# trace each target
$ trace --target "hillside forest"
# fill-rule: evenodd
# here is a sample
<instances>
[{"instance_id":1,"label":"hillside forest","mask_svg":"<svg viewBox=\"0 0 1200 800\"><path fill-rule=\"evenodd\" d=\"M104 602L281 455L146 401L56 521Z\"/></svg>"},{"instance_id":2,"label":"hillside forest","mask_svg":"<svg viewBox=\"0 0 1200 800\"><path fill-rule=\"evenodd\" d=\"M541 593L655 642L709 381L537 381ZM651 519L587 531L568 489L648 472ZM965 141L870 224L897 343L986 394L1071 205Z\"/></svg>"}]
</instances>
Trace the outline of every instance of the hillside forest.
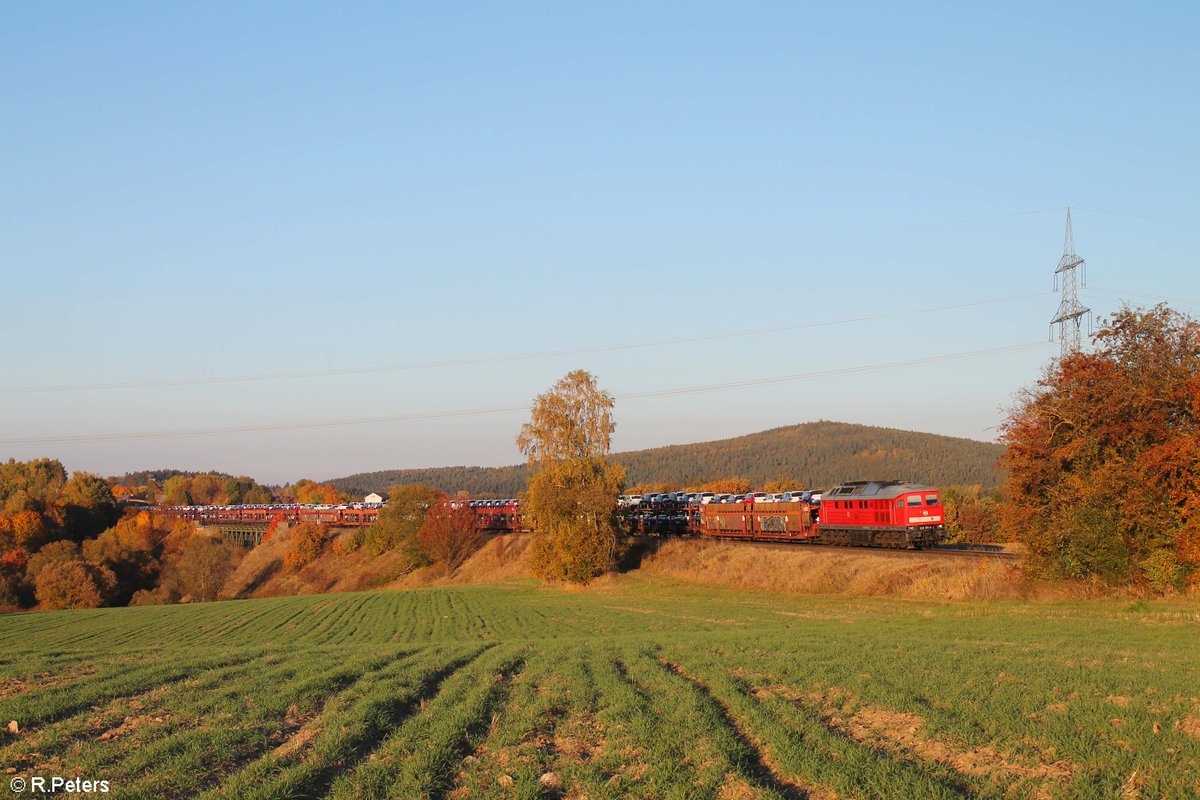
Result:
<instances>
[{"instance_id":1,"label":"hillside forest","mask_svg":"<svg viewBox=\"0 0 1200 800\"><path fill-rule=\"evenodd\" d=\"M722 440L615 453L609 458L626 469L629 490L663 491L697 489L711 482L736 477L757 489L774 482L797 488L829 487L846 480L913 479L939 486L977 486L986 491L998 487L1003 479L996 463L1004 449L998 444L932 434L838 422L820 421L789 426ZM410 483L432 484L451 494L462 490L471 496L514 497L525 488L531 471L527 465L496 467L451 467L368 472L331 480L337 489L360 496L383 486Z\"/></svg>"}]
</instances>

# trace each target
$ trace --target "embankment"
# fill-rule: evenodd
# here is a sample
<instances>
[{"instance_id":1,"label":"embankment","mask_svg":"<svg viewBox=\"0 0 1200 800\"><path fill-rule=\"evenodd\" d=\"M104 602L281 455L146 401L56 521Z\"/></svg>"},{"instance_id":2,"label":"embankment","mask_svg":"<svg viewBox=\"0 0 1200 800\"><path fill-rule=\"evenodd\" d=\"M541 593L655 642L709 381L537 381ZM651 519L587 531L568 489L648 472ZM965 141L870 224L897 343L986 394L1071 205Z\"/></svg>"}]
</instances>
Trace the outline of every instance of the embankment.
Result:
<instances>
[{"instance_id":1,"label":"embankment","mask_svg":"<svg viewBox=\"0 0 1200 800\"><path fill-rule=\"evenodd\" d=\"M690 581L757 591L809 594L859 596L885 595L927 599L1009 599L1023 596L1025 589L1016 562L988 558L921 556L907 553L867 552L800 545L749 545L745 543L689 539L665 540L659 548L641 561L640 571Z\"/></svg>"}]
</instances>

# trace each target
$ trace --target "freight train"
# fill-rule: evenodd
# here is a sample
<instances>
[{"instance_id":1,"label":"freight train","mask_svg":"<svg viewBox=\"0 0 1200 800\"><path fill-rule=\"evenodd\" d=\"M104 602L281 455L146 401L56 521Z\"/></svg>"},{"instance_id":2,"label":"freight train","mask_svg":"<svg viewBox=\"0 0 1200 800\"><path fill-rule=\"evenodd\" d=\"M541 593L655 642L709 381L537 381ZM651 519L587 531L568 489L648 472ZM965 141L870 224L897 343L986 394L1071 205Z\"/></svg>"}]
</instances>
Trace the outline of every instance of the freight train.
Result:
<instances>
[{"instance_id":1,"label":"freight train","mask_svg":"<svg viewBox=\"0 0 1200 800\"><path fill-rule=\"evenodd\" d=\"M622 506L621 513L633 533L702 536L712 538L893 548L921 548L936 545L945 538L944 516L939 492L931 486L905 481L863 481L843 483L825 492L787 492L781 501L765 500L762 492L728 499L725 503L709 494L658 495L650 502ZM158 509L168 515L209 523L315 522L334 527L369 525L377 520L382 506L358 503L347 505L290 505L179 507ZM518 499L488 499L464 501L474 512L480 529L491 534L524 531Z\"/></svg>"}]
</instances>

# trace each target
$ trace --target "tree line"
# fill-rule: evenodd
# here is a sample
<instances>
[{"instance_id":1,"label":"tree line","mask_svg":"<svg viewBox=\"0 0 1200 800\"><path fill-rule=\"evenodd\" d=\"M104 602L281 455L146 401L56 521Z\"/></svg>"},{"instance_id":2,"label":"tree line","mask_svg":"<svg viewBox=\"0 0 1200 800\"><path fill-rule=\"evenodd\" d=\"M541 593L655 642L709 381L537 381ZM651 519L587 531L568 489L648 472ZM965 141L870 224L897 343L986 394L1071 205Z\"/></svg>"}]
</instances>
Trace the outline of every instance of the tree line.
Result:
<instances>
[{"instance_id":1,"label":"tree line","mask_svg":"<svg viewBox=\"0 0 1200 800\"><path fill-rule=\"evenodd\" d=\"M215 471L201 472L162 469L136 472L106 479L113 496L119 500L140 500L153 505L191 506L212 505L262 505L275 503L334 504L362 499L361 497L338 489L330 483L320 483L306 478L281 486L260 485L253 477L232 475Z\"/></svg>"},{"instance_id":2,"label":"tree line","mask_svg":"<svg viewBox=\"0 0 1200 800\"><path fill-rule=\"evenodd\" d=\"M119 503L121 482L78 471L70 476L58 460L40 459L0 463L0 609L42 608L53 609L211 601L217 599L247 551L188 521L157 515L153 510ZM304 524L287 531L287 545L282 558L284 568L298 572L329 549L343 556L360 549L370 558L395 552L404 571L431 565L452 573L483 541L470 508L425 485L393 486L391 500L375 526L336 533L320 525ZM198 474L165 476L162 486L185 485L192 501L229 476ZM301 480L288 489L303 502L337 502L330 485ZM283 536L276 520L266 534Z\"/></svg>"}]
</instances>

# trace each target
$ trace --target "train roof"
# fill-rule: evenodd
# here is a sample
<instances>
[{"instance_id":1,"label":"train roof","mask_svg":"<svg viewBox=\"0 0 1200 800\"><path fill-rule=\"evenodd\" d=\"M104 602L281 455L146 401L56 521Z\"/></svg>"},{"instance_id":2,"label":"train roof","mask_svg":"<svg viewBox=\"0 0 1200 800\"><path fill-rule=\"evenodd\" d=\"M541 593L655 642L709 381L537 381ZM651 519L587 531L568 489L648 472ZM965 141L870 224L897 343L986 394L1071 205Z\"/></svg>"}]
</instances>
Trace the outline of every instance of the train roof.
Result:
<instances>
[{"instance_id":1,"label":"train roof","mask_svg":"<svg viewBox=\"0 0 1200 800\"><path fill-rule=\"evenodd\" d=\"M908 481L858 481L854 482L845 482L824 493L822 499L839 499L849 497L858 498L891 499L912 492L934 491L934 487Z\"/></svg>"}]
</instances>

